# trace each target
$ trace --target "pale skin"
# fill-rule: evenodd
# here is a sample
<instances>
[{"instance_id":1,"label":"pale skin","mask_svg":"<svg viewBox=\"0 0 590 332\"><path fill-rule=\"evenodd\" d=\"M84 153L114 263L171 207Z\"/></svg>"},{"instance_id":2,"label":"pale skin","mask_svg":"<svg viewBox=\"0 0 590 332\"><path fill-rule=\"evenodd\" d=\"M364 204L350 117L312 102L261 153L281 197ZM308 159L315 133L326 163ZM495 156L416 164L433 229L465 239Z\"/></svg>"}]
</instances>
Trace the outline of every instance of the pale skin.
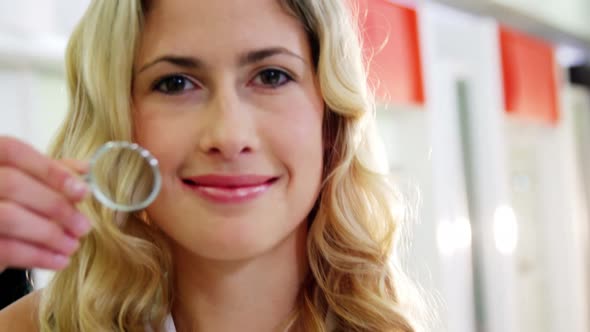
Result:
<instances>
[{"instance_id":1,"label":"pale skin","mask_svg":"<svg viewBox=\"0 0 590 332\"><path fill-rule=\"evenodd\" d=\"M172 315L178 331L275 331L295 308L297 296L308 269L306 256L307 216L315 203L320 189L323 151L322 140L323 103L306 34L297 19L288 15L276 0L226 1L190 0L155 1L146 18L145 30L141 37L140 50L134 65L133 108L136 141L159 158L163 179L162 193L147 210L149 217L168 236L173 253L175 273L175 299ZM204 186L187 183L187 179L205 175L270 179L261 192L248 199L223 201L202 194L212 191ZM12 307L12 315L29 315L37 300L30 297ZM35 177L38 184L48 186L49 178ZM0 313L0 327L11 313ZM0 260L0 265L14 266L19 264ZM55 191L63 195L59 184L52 184ZM11 167L18 170L27 169L25 164ZM58 224L51 218L46 218L45 223ZM77 197L68 201L73 209ZM56 163L38 154L47 163ZM21 262L21 266L38 266ZM64 221L60 229L67 229Z\"/></svg>"},{"instance_id":2,"label":"pale skin","mask_svg":"<svg viewBox=\"0 0 590 332\"><path fill-rule=\"evenodd\" d=\"M78 180L78 174L86 173L89 165L84 161L68 160L57 161L45 157L29 145L13 138L0 136L0 272L8 267L25 268L34 267L57 270L64 268L69 262L69 256L75 252L79 245L79 239L88 233L91 227L90 222L77 211L75 204L81 200L89 193L85 183ZM38 302L38 292L34 292L0 312L0 326L7 331L38 331L38 325L35 319Z\"/></svg>"}]
</instances>

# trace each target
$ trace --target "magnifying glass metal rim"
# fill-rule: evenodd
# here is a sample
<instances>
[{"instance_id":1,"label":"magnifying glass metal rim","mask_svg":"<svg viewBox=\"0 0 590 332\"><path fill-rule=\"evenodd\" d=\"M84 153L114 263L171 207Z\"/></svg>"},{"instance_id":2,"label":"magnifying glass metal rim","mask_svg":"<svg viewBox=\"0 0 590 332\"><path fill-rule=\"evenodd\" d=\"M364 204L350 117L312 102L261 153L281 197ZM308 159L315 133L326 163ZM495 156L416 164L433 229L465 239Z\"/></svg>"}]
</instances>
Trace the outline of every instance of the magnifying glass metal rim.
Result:
<instances>
[{"instance_id":1,"label":"magnifying glass metal rim","mask_svg":"<svg viewBox=\"0 0 590 332\"><path fill-rule=\"evenodd\" d=\"M135 143L131 143L126 141L109 141L101 146L93 155L89 161L90 167L90 171L85 178L89 185L96 199L97 199L103 204L111 209L123 212L131 212L141 210L147 207L155 200L161 189L161 177L158 160L147 150ZM154 184L150 195L143 201L138 204L132 205L125 205L114 202L105 195L100 189L94 178L93 169L98 160L106 153L114 148L123 148L137 151L144 159L148 160L148 162L154 175Z\"/></svg>"}]
</instances>

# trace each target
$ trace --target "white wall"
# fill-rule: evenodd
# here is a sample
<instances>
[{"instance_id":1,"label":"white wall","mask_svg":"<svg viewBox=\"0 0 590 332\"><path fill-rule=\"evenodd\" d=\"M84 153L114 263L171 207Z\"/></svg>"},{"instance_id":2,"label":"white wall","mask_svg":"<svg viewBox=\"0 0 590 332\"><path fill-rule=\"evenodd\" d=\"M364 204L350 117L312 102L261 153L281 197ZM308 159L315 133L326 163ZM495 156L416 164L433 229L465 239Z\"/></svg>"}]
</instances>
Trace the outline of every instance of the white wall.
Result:
<instances>
[{"instance_id":1,"label":"white wall","mask_svg":"<svg viewBox=\"0 0 590 332\"><path fill-rule=\"evenodd\" d=\"M89 2L88 0L31 0L9 1L2 0L0 4L0 135L8 135L20 138L34 145L40 149L44 149L64 115L66 110L67 97L63 77L63 56L68 36Z\"/></svg>"},{"instance_id":2,"label":"white wall","mask_svg":"<svg viewBox=\"0 0 590 332\"><path fill-rule=\"evenodd\" d=\"M68 35L81 16L83 12L91 0L26 0L12 1L4 0L0 2L0 32L3 34L17 34L21 36L30 36L49 35L54 34L64 36Z\"/></svg>"},{"instance_id":3,"label":"white wall","mask_svg":"<svg viewBox=\"0 0 590 332\"><path fill-rule=\"evenodd\" d=\"M500 252L496 246L497 237L494 232L497 211L510 210L503 128L502 86L496 23L491 19L469 15L435 3L426 2L419 8L427 93L427 108L431 115L433 158L433 185L438 237L441 249L443 289L448 306L448 331L459 332L485 331L494 332L519 332L517 321L518 312L514 298L515 272L511 248L507 248L507 252ZM465 165L463 161L466 151L462 149L461 127L458 109L461 102L457 97L456 85L458 81L465 81L468 93L467 110L471 137L468 142L471 165ZM504 240L503 236L514 236L514 234L500 234L500 240Z\"/></svg>"},{"instance_id":4,"label":"white wall","mask_svg":"<svg viewBox=\"0 0 590 332\"><path fill-rule=\"evenodd\" d=\"M0 98L1 102L0 115L0 135L6 135L16 137L26 141L39 149L44 150L64 115L67 107L67 97L62 76L49 72L40 72L25 68L0 68Z\"/></svg>"},{"instance_id":5,"label":"white wall","mask_svg":"<svg viewBox=\"0 0 590 332\"><path fill-rule=\"evenodd\" d=\"M446 308L441 303L441 289L443 289L440 258L435 231L437 224L434 212L434 199L432 189L432 171L435 166L432 161L431 128L430 114L422 107L380 105L377 115L378 127L384 142L392 177L403 197L405 205L404 235L401 254L403 261L404 267L409 273L411 279L416 281L429 308L431 313L438 314L440 319L429 322L432 331L445 331L447 325Z\"/></svg>"}]
</instances>

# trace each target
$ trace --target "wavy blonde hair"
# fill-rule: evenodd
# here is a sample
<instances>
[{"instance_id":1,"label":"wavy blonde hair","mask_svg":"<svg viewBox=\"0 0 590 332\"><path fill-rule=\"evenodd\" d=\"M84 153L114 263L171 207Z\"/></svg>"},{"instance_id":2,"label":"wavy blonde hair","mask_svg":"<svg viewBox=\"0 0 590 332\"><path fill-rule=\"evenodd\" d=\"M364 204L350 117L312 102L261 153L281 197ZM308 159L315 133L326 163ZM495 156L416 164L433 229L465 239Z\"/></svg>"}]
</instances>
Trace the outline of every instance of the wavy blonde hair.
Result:
<instances>
[{"instance_id":1,"label":"wavy blonde hair","mask_svg":"<svg viewBox=\"0 0 590 332\"><path fill-rule=\"evenodd\" d=\"M395 245L400 232L399 217L393 211L400 204L383 170L377 168L373 101L367 85L356 21L343 0L279 0L286 10L300 20L308 34L327 112L324 125L325 165L323 186L317 204L311 213L307 249L311 271L300 293L300 306L287 325L301 327L306 331L327 331L326 319L329 315L337 331L372 331L411 332L420 330L420 322L414 319L412 309L402 298L406 278L395 262ZM69 267L57 273L43 292L39 315L41 331L145 331L146 324L158 331L170 311L173 294L172 258L162 234L139 214L114 213L92 200L79 207L93 221L94 229L82 242ZM54 142L51 155L57 158L87 158L103 143L110 140L133 140L131 103L132 69L148 3L140 0L94 0L72 35L67 52L67 64L70 110Z\"/></svg>"}]
</instances>

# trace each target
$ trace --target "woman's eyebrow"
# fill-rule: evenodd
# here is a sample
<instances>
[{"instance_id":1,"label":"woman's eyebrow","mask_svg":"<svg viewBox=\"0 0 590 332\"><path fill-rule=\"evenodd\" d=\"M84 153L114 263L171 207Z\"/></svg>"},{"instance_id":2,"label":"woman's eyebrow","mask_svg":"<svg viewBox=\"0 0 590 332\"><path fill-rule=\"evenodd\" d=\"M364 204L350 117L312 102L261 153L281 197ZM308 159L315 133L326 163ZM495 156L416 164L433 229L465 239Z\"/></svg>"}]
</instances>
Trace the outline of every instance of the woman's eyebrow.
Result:
<instances>
[{"instance_id":1,"label":"woman's eyebrow","mask_svg":"<svg viewBox=\"0 0 590 332\"><path fill-rule=\"evenodd\" d=\"M307 64L307 61L301 56L283 47L273 47L257 50L251 51L244 54L239 57L239 65L242 66L262 61L267 58L277 55L286 55L294 57L298 59Z\"/></svg>"},{"instance_id":2,"label":"woman's eyebrow","mask_svg":"<svg viewBox=\"0 0 590 332\"><path fill-rule=\"evenodd\" d=\"M157 64L161 62L166 62L174 65L179 67L183 67L189 69L197 69L205 67L203 61L193 57L182 56L176 55L165 55L159 57L143 66L138 70L138 74Z\"/></svg>"},{"instance_id":3,"label":"woman's eyebrow","mask_svg":"<svg viewBox=\"0 0 590 332\"><path fill-rule=\"evenodd\" d=\"M240 56L238 62L241 67L249 64L256 63L277 55L285 55L297 58L306 64L308 62L301 56L283 47L273 47L250 51ZM202 60L195 57L176 55L169 54L161 56L149 62L140 68L137 73L141 73L151 67L161 62L165 62L188 69L201 69L207 66Z\"/></svg>"}]
</instances>

